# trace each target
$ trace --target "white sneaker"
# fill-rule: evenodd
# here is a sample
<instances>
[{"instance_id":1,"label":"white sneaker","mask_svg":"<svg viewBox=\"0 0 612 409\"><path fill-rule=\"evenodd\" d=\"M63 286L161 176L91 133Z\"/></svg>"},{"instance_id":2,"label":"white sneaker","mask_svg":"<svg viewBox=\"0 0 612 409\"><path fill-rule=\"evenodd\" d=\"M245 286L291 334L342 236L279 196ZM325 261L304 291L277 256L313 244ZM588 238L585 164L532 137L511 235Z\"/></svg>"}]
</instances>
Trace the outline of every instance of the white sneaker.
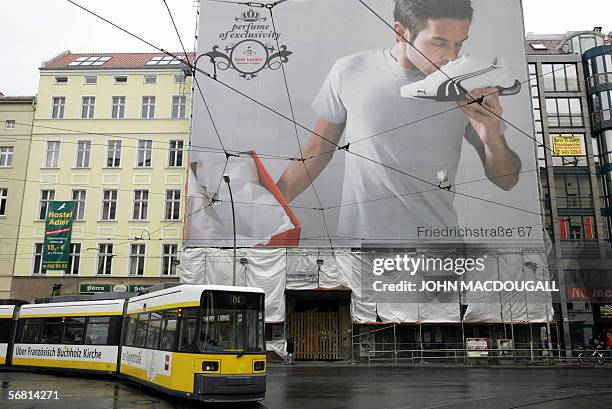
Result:
<instances>
[{"instance_id":1,"label":"white sneaker","mask_svg":"<svg viewBox=\"0 0 612 409\"><path fill-rule=\"evenodd\" d=\"M491 64L466 55L448 63L435 72L420 81L403 86L400 91L402 97L440 101L451 101L470 100L465 91L483 88L498 88L500 96L505 95L515 95L521 91L521 82L516 79L506 63L501 57L496 57Z\"/></svg>"}]
</instances>

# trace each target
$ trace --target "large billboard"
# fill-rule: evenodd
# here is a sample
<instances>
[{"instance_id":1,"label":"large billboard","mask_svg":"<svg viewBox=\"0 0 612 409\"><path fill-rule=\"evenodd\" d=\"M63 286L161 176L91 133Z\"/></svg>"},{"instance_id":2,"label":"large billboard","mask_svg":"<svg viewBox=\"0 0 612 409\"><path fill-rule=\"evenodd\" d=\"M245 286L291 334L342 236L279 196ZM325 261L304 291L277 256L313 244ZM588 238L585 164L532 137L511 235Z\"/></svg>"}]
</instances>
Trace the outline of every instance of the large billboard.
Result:
<instances>
[{"instance_id":1,"label":"large billboard","mask_svg":"<svg viewBox=\"0 0 612 409\"><path fill-rule=\"evenodd\" d=\"M520 0L323 0L250 3L201 1L198 43L198 70L195 83L186 237L188 246L231 246L233 242L232 200L234 205L238 246L314 246L355 247L420 243L470 244L519 247L540 245L543 239L532 114Z\"/></svg>"}]
</instances>

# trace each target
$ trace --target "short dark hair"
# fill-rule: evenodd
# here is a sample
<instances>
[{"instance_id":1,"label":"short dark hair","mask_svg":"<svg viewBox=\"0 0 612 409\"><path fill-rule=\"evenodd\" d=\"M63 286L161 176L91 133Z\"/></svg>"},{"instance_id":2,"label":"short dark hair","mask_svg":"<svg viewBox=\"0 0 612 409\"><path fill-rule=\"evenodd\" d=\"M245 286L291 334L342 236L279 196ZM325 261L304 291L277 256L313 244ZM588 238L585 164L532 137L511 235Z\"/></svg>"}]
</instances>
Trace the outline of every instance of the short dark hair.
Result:
<instances>
[{"instance_id":1,"label":"short dark hair","mask_svg":"<svg viewBox=\"0 0 612 409\"><path fill-rule=\"evenodd\" d=\"M411 41L415 39L419 32L425 28L428 20L447 19L468 20L472 20L474 11L470 0L395 0L394 20L404 25L410 31Z\"/></svg>"}]
</instances>

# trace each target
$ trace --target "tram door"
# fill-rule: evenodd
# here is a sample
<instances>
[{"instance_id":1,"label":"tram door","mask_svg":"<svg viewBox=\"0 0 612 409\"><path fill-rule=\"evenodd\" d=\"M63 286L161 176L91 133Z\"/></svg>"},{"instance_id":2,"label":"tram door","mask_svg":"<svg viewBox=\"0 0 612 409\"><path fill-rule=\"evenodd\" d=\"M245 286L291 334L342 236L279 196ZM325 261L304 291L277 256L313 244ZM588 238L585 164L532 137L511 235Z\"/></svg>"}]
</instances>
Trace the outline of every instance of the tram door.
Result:
<instances>
[{"instance_id":1,"label":"tram door","mask_svg":"<svg viewBox=\"0 0 612 409\"><path fill-rule=\"evenodd\" d=\"M350 291L346 300L344 293L341 298L332 297L339 294L322 294L311 298L308 294L297 294L292 297L288 296L289 311L288 318L288 334L294 336L295 342L294 358L298 360L344 360L350 347L350 338L348 331L350 324L350 316L349 309Z\"/></svg>"}]
</instances>

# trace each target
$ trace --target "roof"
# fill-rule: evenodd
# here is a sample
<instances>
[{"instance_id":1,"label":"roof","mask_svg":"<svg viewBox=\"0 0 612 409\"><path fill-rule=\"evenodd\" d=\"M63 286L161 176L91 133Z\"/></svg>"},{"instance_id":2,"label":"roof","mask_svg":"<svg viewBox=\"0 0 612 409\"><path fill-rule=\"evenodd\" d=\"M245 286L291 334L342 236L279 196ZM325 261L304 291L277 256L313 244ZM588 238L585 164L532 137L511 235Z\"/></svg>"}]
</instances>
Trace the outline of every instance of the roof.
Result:
<instances>
[{"instance_id":1,"label":"roof","mask_svg":"<svg viewBox=\"0 0 612 409\"><path fill-rule=\"evenodd\" d=\"M145 69L176 68L180 68L183 64L146 64L156 57L167 57L167 54L161 53L98 53L73 53L67 52L61 54L47 62L42 63L41 70L60 70L64 69L77 70L124 69ZM96 59L92 58L89 64L82 65L78 64L87 57L99 57ZM181 52L169 52L174 55L185 60L185 53ZM193 61L195 57L195 53L187 53L188 61Z\"/></svg>"},{"instance_id":2,"label":"roof","mask_svg":"<svg viewBox=\"0 0 612 409\"><path fill-rule=\"evenodd\" d=\"M23 102L32 103L36 97L32 96L0 96L0 103L25 103Z\"/></svg>"},{"instance_id":3,"label":"roof","mask_svg":"<svg viewBox=\"0 0 612 409\"><path fill-rule=\"evenodd\" d=\"M555 40L547 39L529 39L525 41L527 42L526 51L527 55L562 55L568 54L558 47L562 43L562 39L553 39ZM538 50L533 48L530 44L543 44L548 49L542 50Z\"/></svg>"}]
</instances>

